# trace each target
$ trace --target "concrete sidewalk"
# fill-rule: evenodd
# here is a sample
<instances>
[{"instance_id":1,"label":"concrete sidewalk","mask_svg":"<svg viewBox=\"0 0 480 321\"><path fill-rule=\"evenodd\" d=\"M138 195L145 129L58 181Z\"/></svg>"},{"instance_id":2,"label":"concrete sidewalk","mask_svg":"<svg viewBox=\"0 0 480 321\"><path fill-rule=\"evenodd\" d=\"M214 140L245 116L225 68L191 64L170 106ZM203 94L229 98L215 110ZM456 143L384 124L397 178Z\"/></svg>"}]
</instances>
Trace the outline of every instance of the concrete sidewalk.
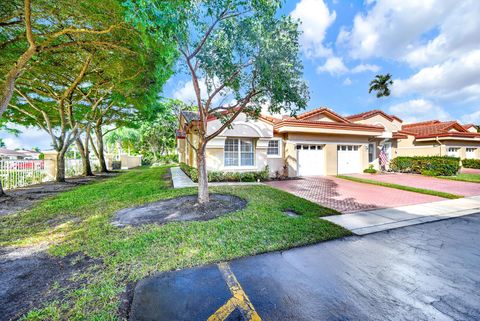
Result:
<instances>
[{"instance_id":1,"label":"concrete sidewalk","mask_svg":"<svg viewBox=\"0 0 480 321\"><path fill-rule=\"evenodd\" d=\"M360 235L364 235L397 228L429 222L452 218L480 212L480 196L442 201L399 207L359 212L350 214L326 217L321 218L334 223L350 230L355 234Z\"/></svg>"}]
</instances>

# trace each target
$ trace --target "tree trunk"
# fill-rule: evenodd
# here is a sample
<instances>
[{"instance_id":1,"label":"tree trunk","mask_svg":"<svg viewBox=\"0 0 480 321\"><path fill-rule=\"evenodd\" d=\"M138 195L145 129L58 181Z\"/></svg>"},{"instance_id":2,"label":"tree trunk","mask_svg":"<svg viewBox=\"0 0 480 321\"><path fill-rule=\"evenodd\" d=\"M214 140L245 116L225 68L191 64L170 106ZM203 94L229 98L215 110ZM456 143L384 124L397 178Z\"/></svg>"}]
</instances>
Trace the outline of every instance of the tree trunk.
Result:
<instances>
[{"instance_id":1,"label":"tree trunk","mask_svg":"<svg viewBox=\"0 0 480 321\"><path fill-rule=\"evenodd\" d=\"M36 47L30 46L19 58L13 67L6 76L5 82L2 86L1 90L0 103L0 119L7 108L10 102L13 95L16 80L28 62L33 56L36 52Z\"/></svg>"},{"instance_id":2,"label":"tree trunk","mask_svg":"<svg viewBox=\"0 0 480 321\"><path fill-rule=\"evenodd\" d=\"M89 176L94 176L92 171L90 162L89 157L88 143L84 145L79 137L76 140L76 144L82 159L82 169L83 167L82 175L86 177Z\"/></svg>"},{"instance_id":3,"label":"tree trunk","mask_svg":"<svg viewBox=\"0 0 480 321\"><path fill-rule=\"evenodd\" d=\"M206 167L205 143L201 143L197 151L197 159L198 181L198 204L204 204L209 202L208 177Z\"/></svg>"},{"instance_id":4,"label":"tree trunk","mask_svg":"<svg viewBox=\"0 0 480 321\"><path fill-rule=\"evenodd\" d=\"M65 151L59 151L57 155L57 162L56 181L59 182L65 182Z\"/></svg>"},{"instance_id":5,"label":"tree trunk","mask_svg":"<svg viewBox=\"0 0 480 321\"><path fill-rule=\"evenodd\" d=\"M6 194L3 189L3 186L0 180L0 197L5 196L6 196Z\"/></svg>"},{"instance_id":6,"label":"tree trunk","mask_svg":"<svg viewBox=\"0 0 480 321\"><path fill-rule=\"evenodd\" d=\"M97 139L97 149L98 157L100 164L100 171L103 173L107 173L108 171L105 159L104 150L103 135L102 131L101 126L96 126L95 128L95 132Z\"/></svg>"}]
</instances>

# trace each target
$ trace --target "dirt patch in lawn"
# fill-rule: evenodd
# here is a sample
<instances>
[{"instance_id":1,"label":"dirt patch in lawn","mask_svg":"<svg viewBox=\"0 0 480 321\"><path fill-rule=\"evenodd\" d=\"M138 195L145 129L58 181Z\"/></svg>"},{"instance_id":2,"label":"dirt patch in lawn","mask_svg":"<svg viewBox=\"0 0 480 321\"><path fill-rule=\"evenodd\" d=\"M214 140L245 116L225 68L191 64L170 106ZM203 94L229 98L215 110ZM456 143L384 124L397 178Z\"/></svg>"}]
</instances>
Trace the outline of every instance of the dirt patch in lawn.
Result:
<instances>
[{"instance_id":1,"label":"dirt patch in lawn","mask_svg":"<svg viewBox=\"0 0 480 321\"><path fill-rule=\"evenodd\" d=\"M100 174L90 177L80 177L67 179L66 182L61 183L57 182L48 182L17 189L6 191L7 196L0 196L0 216L9 214L29 208L36 202L43 199L71 189L78 186L87 184L91 182L111 177L118 175L118 172L110 172L112 173Z\"/></svg>"},{"instance_id":2,"label":"dirt patch in lawn","mask_svg":"<svg viewBox=\"0 0 480 321\"><path fill-rule=\"evenodd\" d=\"M236 196L220 194L210 194L210 203L204 204L197 204L197 195L189 195L156 202L137 207L124 209L116 213L112 222L113 225L121 227L129 225L137 226L138 225L155 223L162 224L173 221L206 221L230 213L243 209L247 205L246 201Z\"/></svg>"},{"instance_id":3,"label":"dirt patch in lawn","mask_svg":"<svg viewBox=\"0 0 480 321\"><path fill-rule=\"evenodd\" d=\"M37 248L0 248L0 320L16 320L32 309L41 307L46 303L63 298L65 292L79 287L84 281L80 274L91 270L93 271L100 266L100 261L86 257L82 254L73 254L63 258L51 256Z\"/></svg>"}]
</instances>

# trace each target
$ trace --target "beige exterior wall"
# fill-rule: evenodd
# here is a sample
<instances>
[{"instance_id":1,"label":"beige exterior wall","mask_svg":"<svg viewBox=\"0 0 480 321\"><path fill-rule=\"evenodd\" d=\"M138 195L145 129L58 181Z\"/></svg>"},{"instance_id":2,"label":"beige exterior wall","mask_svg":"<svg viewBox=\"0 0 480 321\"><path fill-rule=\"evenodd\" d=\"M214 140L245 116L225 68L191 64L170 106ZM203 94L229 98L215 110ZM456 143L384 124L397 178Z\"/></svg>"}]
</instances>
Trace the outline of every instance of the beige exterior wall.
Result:
<instances>
[{"instance_id":1,"label":"beige exterior wall","mask_svg":"<svg viewBox=\"0 0 480 321\"><path fill-rule=\"evenodd\" d=\"M387 132L395 132L400 130L401 128L401 123L395 120L392 122L384 117L380 115L376 115L367 119L362 119L354 122L357 123L371 125L381 125L385 128Z\"/></svg>"},{"instance_id":2,"label":"beige exterior wall","mask_svg":"<svg viewBox=\"0 0 480 321\"><path fill-rule=\"evenodd\" d=\"M287 136L285 151L285 160L288 170L288 174L291 178L297 176L298 164L296 144L324 144L323 151L323 157L324 171L325 175L338 175L338 158L337 145L359 145L359 152L361 170L362 170L368 167L368 137L355 136L349 135L320 135L306 134L292 133Z\"/></svg>"},{"instance_id":3,"label":"beige exterior wall","mask_svg":"<svg viewBox=\"0 0 480 321\"><path fill-rule=\"evenodd\" d=\"M413 136L409 136L408 139L403 139L398 142L397 156L446 156L448 147L459 147L459 157L463 159L466 158L466 148L476 148L475 152L475 156L477 159L480 158L480 142L474 141L440 140L440 143L436 141L421 142L415 141Z\"/></svg>"}]
</instances>

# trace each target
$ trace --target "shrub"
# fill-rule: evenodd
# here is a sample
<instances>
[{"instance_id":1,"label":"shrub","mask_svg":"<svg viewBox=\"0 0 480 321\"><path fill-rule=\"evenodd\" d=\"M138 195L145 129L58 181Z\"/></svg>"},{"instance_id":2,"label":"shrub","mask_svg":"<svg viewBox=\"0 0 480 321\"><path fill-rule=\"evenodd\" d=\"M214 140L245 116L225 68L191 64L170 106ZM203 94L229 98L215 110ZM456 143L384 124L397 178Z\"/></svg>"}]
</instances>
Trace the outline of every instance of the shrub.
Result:
<instances>
[{"instance_id":1,"label":"shrub","mask_svg":"<svg viewBox=\"0 0 480 321\"><path fill-rule=\"evenodd\" d=\"M232 172L210 171L207 173L209 182L254 182L258 180L263 181L268 180L269 176L269 169L267 165L264 170L260 171L252 172ZM197 169L184 163L180 163L181 170L195 182L198 182L198 173Z\"/></svg>"},{"instance_id":2,"label":"shrub","mask_svg":"<svg viewBox=\"0 0 480 321\"><path fill-rule=\"evenodd\" d=\"M390 162L390 169L397 172L412 173L436 176L452 176L458 173L460 166L460 159L455 157L439 156L428 156L426 157L397 157Z\"/></svg>"},{"instance_id":3,"label":"shrub","mask_svg":"<svg viewBox=\"0 0 480 321\"><path fill-rule=\"evenodd\" d=\"M478 159L465 159L463 160L462 161L462 166L465 168L480 169L480 160Z\"/></svg>"},{"instance_id":4,"label":"shrub","mask_svg":"<svg viewBox=\"0 0 480 321\"><path fill-rule=\"evenodd\" d=\"M373 165L369 165L369 167L362 172L366 173L370 173L373 174L377 173L377 170L373 168L375 167Z\"/></svg>"}]
</instances>

